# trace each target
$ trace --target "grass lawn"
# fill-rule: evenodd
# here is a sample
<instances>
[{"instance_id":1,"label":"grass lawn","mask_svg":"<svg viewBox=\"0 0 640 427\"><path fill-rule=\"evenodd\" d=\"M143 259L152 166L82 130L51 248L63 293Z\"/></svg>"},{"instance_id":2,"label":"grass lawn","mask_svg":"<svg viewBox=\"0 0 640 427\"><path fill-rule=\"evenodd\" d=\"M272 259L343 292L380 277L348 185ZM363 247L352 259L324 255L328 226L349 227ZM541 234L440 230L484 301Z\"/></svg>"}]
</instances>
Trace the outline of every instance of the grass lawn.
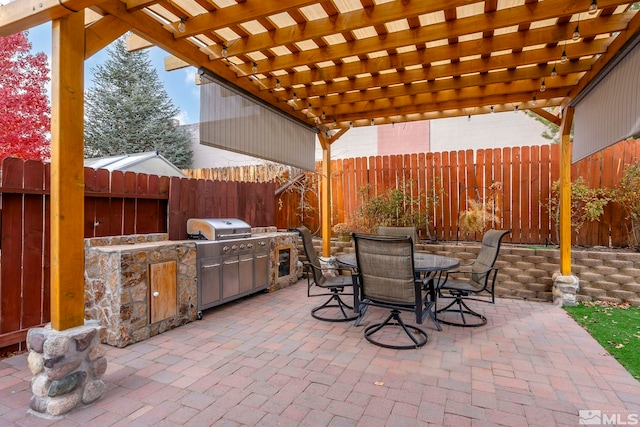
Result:
<instances>
[{"instance_id":1,"label":"grass lawn","mask_svg":"<svg viewBox=\"0 0 640 427\"><path fill-rule=\"evenodd\" d=\"M627 304L614 304L602 301L585 302L573 307L567 306L563 308L581 325L614 357L637 379L640 380L640 308L631 306Z\"/></svg>"}]
</instances>

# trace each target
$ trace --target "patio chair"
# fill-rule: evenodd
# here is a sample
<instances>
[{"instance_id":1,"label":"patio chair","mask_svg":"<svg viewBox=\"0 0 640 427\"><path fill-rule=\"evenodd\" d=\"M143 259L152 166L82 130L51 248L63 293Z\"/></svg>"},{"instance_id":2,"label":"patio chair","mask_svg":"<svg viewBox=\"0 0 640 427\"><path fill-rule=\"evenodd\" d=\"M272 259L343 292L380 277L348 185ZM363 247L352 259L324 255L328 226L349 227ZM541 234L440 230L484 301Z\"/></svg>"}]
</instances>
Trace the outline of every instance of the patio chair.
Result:
<instances>
[{"instance_id":1,"label":"patio chair","mask_svg":"<svg viewBox=\"0 0 640 427\"><path fill-rule=\"evenodd\" d=\"M378 234L385 236L406 236L411 237L414 245L418 243L418 235L416 227L401 227L380 226L378 229Z\"/></svg>"},{"instance_id":2,"label":"patio chair","mask_svg":"<svg viewBox=\"0 0 640 427\"><path fill-rule=\"evenodd\" d=\"M422 324L425 318L430 315L435 322L433 311L436 302L431 300L426 283L414 274L413 244L411 237L393 237L358 234L353 233L355 244L358 276L356 297L356 310L359 314L355 324L359 325L370 306L380 307L390 309L390 314L381 322L365 327L364 336L369 342L382 347L397 349L413 349L426 345L428 338L427 333L417 326L405 323L400 315L402 311L413 312L417 324ZM402 338L402 330L410 340L411 344L406 345L396 342L383 342L380 338L385 336L385 327L397 327Z\"/></svg>"},{"instance_id":3,"label":"patio chair","mask_svg":"<svg viewBox=\"0 0 640 427\"><path fill-rule=\"evenodd\" d=\"M437 310L437 319L441 323L457 326L474 327L485 325L487 321L485 316L471 309L466 302L471 300L491 303L495 303L494 287L498 269L495 264L500 249L502 238L511 231L507 230L489 230L484 235L479 253L475 261L465 265L459 270L448 271L442 283L438 285L438 296L445 299L450 298L454 300L445 307ZM446 313L452 313L454 316L446 316Z\"/></svg>"},{"instance_id":4,"label":"patio chair","mask_svg":"<svg viewBox=\"0 0 640 427\"><path fill-rule=\"evenodd\" d=\"M342 298L344 296L354 296L353 290L354 288L352 270L348 268L340 268L334 267L324 268L321 266L319 258L312 243L312 234L305 226L292 229L299 233L302 239L304 251L307 260L303 263L307 278L307 293L308 297L324 296L330 296L324 303L312 309L310 314L316 319L325 321L336 322L356 320L357 314L353 312L353 307L345 302ZM321 290L313 292L313 288L320 288ZM333 274L329 276L324 274L329 271ZM345 292L346 289L351 289L351 292ZM330 313L337 314L331 317Z\"/></svg>"}]
</instances>

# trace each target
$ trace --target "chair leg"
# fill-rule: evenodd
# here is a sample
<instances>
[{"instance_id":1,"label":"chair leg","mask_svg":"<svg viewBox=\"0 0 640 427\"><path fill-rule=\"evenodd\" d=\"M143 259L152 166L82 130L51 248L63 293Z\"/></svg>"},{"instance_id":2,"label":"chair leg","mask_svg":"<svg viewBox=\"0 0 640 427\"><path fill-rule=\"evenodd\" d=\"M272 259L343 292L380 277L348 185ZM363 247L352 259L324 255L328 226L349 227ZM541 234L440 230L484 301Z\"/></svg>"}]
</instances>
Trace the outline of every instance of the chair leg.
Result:
<instances>
[{"instance_id":1,"label":"chair leg","mask_svg":"<svg viewBox=\"0 0 640 427\"><path fill-rule=\"evenodd\" d=\"M421 347L427 343L428 337L425 331L415 326L405 323L400 316L400 311L394 309L383 322L369 326L364 331L364 336L371 343L382 347L394 349L415 349ZM414 344L402 346L383 343L372 338L371 336L386 326L400 326L404 331ZM419 340L415 337L419 335L423 337Z\"/></svg>"},{"instance_id":2,"label":"chair leg","mask_svg":"<svg viewBox=\"0 0 640 427\"><path fill-rule=\"evenodd\" d=\"M311 316L319 320L333 322L339 322L350 321L355 320L359 315L356 313L349 315L345 310L345 308L353 312L353 307L345 303L341 298L337 290L333 290L330 298L323 304L312 309L311 312ZM337 308L341 311L342 317L327 317L322 315L318 313L322 310L328 309L329 308Z\"/></svg>"},{"instance_id":3,"label":"chair leg","mask_svg":"<svg viewBox=\"0 0 640 427\"><path fill-rule=\"evenodd\" d=\"M467 327L477 327L486 325L487 321L485 316L473 310L466 304L462 298L456 296L454 300L450 304L443 308L436 311L436 313L454 313L459 315L461 319L461 322L457 322L444 319L441 316L437 318L440 323L456 326ZM480 322L468 323L465 314L479 319ZM455 305L458 307L453 307Z\"/></svg>"}]
</instances>

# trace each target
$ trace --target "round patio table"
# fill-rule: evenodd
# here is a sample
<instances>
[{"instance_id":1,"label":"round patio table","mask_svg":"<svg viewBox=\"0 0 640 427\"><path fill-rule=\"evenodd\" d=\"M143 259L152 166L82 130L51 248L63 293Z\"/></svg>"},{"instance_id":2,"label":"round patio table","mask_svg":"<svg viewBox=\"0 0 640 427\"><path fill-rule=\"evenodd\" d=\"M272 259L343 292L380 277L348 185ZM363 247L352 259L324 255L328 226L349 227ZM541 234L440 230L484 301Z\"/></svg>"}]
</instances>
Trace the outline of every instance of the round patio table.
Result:
<instances>
[{"instance_id":1,"label":"round patio table","mask_svg":"<svg viewBox=\"0 0 640 427\"><path fill-rule=\"evenodd\" d=\"M454 258L438 255L414 252L414 270L418 273L425 273L430 274L440 273L459 266L459 261ZM348 267L357 268L356 253L348 253L335 256L338 262Z\"/></svg>"},{"instance_id":2,"label":"round patio table","mask_svg":"<svg viewBox=\"0 0 640 427\"><path fill-rule=\"evenodd\" d=\"M428 290L432 301L437 302L437 289L444 272L450 269L460 266L459 260L449 257L438 255L414 252L414 270L417 275L425 279L431 278L433 280L427 280ZM357 270L357 262L355 253L336 255L336 260L343 265ZM358 307L359 290L354 294L354 307ZM441 326L434 315L433 320L438 330L441 330ZM354 286L359 289L358 284L354 275Z\"/></svg>"}]
</instances>

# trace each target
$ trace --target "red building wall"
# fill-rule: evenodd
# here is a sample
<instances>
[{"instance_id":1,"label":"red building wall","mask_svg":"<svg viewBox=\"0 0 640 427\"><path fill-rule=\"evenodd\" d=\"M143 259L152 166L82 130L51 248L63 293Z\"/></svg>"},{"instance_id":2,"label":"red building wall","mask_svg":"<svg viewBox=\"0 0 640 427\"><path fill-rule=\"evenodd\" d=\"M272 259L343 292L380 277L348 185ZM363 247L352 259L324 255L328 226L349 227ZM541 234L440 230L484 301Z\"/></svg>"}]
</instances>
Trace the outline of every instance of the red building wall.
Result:
<instances>
[{"instance_id":1,"label":"red building wall","mask_svg":"<svg viewBox=\"0 0 640 427\"><path fill-rule=\"evenodd\" d=\"M378 155L382 156L387 155L407 154L411 153L428 152L430 151L429 129L430 121L416 121L414 122L407 122L399 124L378 126Z\"/></svg>"}]
</instances>

